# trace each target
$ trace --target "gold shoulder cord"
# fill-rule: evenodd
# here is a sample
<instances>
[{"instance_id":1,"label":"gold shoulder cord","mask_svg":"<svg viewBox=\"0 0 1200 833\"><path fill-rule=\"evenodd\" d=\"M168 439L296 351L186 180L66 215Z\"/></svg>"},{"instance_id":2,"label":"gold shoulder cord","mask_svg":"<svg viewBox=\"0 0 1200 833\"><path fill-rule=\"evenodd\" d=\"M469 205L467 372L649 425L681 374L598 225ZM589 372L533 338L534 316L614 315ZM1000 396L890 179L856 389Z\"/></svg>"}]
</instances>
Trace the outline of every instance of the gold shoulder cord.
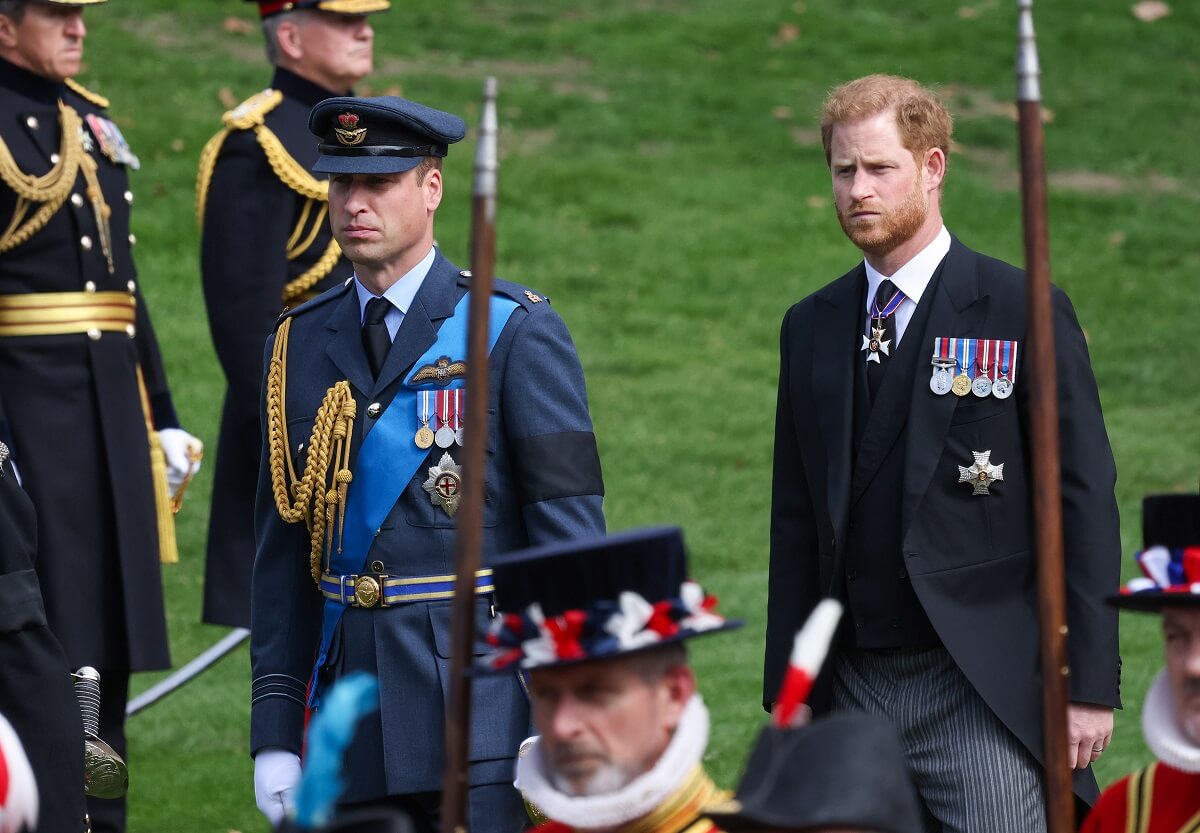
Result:
<instances>
[{"instance_id":1,"label":"gold shoulder cord","mask_svg":"<svg viewBox=\"0 0 1200 833\"><path fill-rule=\"evenodd\" d=\"M82 120L74 109L60 103L61 139L58 163L42 176L33 176L25 173L17 165L6 144L0 138L0 179L17 194L17 201L10 223L0 236L0 253L6 252L24 243L50 220L66 200L76 181L79 170L85 159L91 162L92 174L94 179L95 163L84 152L80 135ZM38 203L42 204L31 217L26 218L32 206ZM89 178L89 197L92 186Z\"/></svg>"},{"instance_id":2,"label":"gold shoulder cord","mask_svg":"<svg viewBox=\"0 0 1200 833\"><path fill-rule=\"evenodd\" d=\"M196 209L198 223L202 226L207 199L216 160L226 137L232 130L252 130L274 173L287 187L307 200L287 245L286 258L291 262L309 249L323 225L327 211L328 183L314 177L289 154L279 139L265 124L265 116L283 100L282 92L268 89L258 94L224 116L224 128L208 141L201 154L197 184ZM284 287L281 300L289 307L332 271L342 253L336 241L331 239L324 253L311 267ZM318 210L313 218L314 206Z\"/></svg>"},{"instance_id":3,"label":"gold shoulder cord","mask_svg":"<svg viewBox=\"0 0 1200 833\"><path fill-rule=\"evenodd\" d=\"M86 88L71 77L65 80L65 85L81 97L95 105L103 109L107 109L110 105L109 100L105 97Z\"/></svg>"},{"instance_id":4,"label":"gold shoulder cord","mask_svg":"<svg viewBox=\"0 0 1200 833\"><path fill-rule=\"evenodd\" d=\"M292 318L287 318L280 326L276 334L267 381L266 404L270 471L273 493L281 519L286 523L297 523L303 520L311 533L310 567L313 580L319 585L321 571L329 569L329 557L322 565L322 552L331 557L334 550L334 515L337 514L337 548L340 553L347 490L352 478L350 467L350 449L356 406L347 381L340 381L328 389L317 412L309 442L305 468L302 476L297 478L290 451L285 407L287 346ZM332 463L336 470L331 483L328 477Z\"/></svg>"}]
</instances>

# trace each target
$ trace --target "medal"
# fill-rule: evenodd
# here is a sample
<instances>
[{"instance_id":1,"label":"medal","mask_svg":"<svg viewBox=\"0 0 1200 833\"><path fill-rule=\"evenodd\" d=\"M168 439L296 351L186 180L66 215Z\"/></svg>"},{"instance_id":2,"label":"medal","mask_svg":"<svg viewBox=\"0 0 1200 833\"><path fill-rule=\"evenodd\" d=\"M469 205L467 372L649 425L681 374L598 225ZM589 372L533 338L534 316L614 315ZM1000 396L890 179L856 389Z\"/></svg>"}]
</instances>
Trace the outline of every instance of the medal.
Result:
<instances>
[{"instance_id":1,"label":"medal","mask_svg":"<svg viewBox=\"0 0 1200 833\"><path fill-rule=\"evenodd\" d=\"M970 483L974 489L972 495L990 495L989 489L992 484L1004 479L1003 472L1004 464L994 465L990 463L990 450L982 452L972 452L975 462L969 467L959 466L959 478L958 483Z\"/></svg>"},{"instance_id":2,"label":"medal","mask_svg":"<svg viewBox=\"0 0 1200 833\"><path fill-rule=\"evenodd\" d=\"M949 347L950 338L936 337L932 361L933 369L930 382L930 388L936 395L944 395L950 392L952 385L952 376L951 369L955 362L950 358Z\"/></svg>"},{"instance_id":3,"label":"medal","mask_svg":"<svg viewBox=\"0 0 1200 833\"><path fill-rule=\"evenodd\" d=\"M418 417L421 424L414 436L415 445L420 449L424 450L430 448L434 442L434 432L428 427L432 415L431 406L431 391L419 391L417 401Z\"/></svg>"},{"instance_id":4,"label":"medal","mask_svg":"<svg viewBox=\"0 0 1200 833\"><path fill-rule=\"evenodd\" d=\"M455 443L460 446L464 446L463 432L465 400L465 391L462 389L454 389L454 403L452 419L452 429L454 433Z\"/></svg>"},{"instance_id":5,"label":"medal","mask_svg":"<svg viewBox=\"0 0 1200 833\"><path fill-rule=\"evenodd\" d=\"M423 489L429 493L432 503L445 511L449 517L454 517L458 507L461 494L462 480L462 467L457 465L448 452L443 454L437 465L428 468L428 478L423 484Z\"/></svg>"},{"instance_id":6,"label":"medal","mask_svg":"<svg viewBox=\"0 0 1200 833\"><path fill-rule=\"evenodd\" d=\"M981 353L979 365L981 370L972 383L972 391L975 396L980 398L987 397L991 392L993 385L991 378L991 363L994 354L992 348L995 342L984 339L978 341L978 349Z\"/></svg>"},{"instance_id":7,"label":"medal","mask_svg":"<svg viewBox=\"0 0 1200 833\"><path fill-rule=\"evenodd\" d=\"M860 351L867 351L866 361L881 364L881 356L889 356L891 340L884 338L886 334L886 320L893 315L907 297L898 289L882 309L878 305L878 298L873 299L871 313L872 324L870 338L864 335Z\"/></svg>"},{"instance_id":8,"label":"medal","mask_svg":"<svg viewBox=\"0 0 1200 833\"><path fill-rule=\"evenodd\" d=\"M102 154L115 164L125 165L134 170L140 169L140 162L134 154L125 138L115 123L108 119L95 114L88 114L85 118L100 147Z\"/></svg>"},{"instance_id":9,"label":"medal","mask_svg":"<svg viewBox=\"0 0 1200 833\"><path fill-rule=\"evenodd\" d=\"M452 399L450 390L435 391L436 402L437 430L435 436L435 442L439 448L445 449L454 444L455 435L450 426Z\"/></svg>"},{"instance_id":10,"label":"medal","mask_svg":"<svg viewBox=\"0 0 1200 833\"><path fill-rule=\"evenodd\" d=\"M1000 399L1006 399L1012 394L1016 376L1016 358L1018 343L1014 341L1003 341L999 350L998 363L998 370L999 376L993 385L992 394Z\"/></svg>"},{"instance_id":11,"label":"medal","mask_svg":"<svg viewBox=\"0 0 1200 833\"><path fill-rule=\"evenodd\" d=\"M961 397L967 395L971 390L971 382L968 372L971 365L970 356L971 339L961 338L951 339L951 348L955 355L956 368L959 372L953 379L951 390L956 395Z\"/></svg>"}]
</instances>

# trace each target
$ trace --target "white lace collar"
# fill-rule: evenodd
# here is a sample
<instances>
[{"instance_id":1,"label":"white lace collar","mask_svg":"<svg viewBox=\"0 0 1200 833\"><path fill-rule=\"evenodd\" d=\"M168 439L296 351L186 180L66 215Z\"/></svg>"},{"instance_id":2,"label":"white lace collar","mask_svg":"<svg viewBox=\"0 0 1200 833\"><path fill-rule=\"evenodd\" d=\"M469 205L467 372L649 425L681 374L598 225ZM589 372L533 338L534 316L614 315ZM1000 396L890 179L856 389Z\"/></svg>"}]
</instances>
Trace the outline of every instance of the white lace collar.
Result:
<instances>
[{"instance_id":1,"label":"white lace collar","mask_svg":"<svg viewBox=\"0 0 1200 833\"><path fill-rule=\"evenodd\" d=\"M1200 746L1185 735L1179 724L1166 670L1162 669L1156 677L1147 694L1142 713L1143 732L1148 746L1160 761L1176 769L1190 773L1200 773Z\"/></svg>"}]
</instances>

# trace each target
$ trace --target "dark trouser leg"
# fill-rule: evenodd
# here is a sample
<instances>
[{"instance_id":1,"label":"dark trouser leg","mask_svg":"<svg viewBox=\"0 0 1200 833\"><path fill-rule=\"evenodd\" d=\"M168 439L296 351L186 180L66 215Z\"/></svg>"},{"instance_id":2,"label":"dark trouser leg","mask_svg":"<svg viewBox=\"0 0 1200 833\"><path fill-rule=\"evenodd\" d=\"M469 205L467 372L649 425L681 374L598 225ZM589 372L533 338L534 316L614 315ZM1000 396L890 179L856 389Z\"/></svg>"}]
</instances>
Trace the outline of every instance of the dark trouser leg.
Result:
<instances>
[{"instance_id":1,"label":"dark trouser leg","mask_svg":"<svg viewBox=\"0 0 1200 833\"><path fill-rule=\"evenodd\" d=\"M109 746L126 760L125 709L128 698L130 671L123 669L101 670L100 736ZM123 833L125 827L126 799L98 799L88 797L87 807L92 823L93 833ZM136 775L131 775L131 788L136 789Z\"/></svg>"}]
</instances>

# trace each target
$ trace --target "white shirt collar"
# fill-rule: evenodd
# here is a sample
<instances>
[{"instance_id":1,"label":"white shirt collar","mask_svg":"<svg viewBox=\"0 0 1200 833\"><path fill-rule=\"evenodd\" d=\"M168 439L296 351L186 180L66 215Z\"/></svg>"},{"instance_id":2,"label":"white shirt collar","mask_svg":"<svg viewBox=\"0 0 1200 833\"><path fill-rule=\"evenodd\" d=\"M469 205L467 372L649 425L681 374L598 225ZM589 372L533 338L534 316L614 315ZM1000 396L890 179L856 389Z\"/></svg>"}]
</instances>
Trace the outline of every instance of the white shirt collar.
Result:
<instances>
[{"instance_id":1,"label":"white shirt collar","mask_svg":"<svg viewBox=\"0 0 1200 833\"><path fill-rule=\"evenodd\" d=\"M914 304L918 303L931 278L950 248L951 238L947 228L943 225L934 240L907 262L891 276L882 275L864 259L864 264L868 280L868 289L866 301L867 315L871 314L874 299L880 283L885 279L891 280Z\"/></svg>"},{"instance_id":2,"label":"white shirt collar","mask_svg":"<svg viewBox=\"0 0 1200 833\"><path fill-rule=\"evenodd\" d=\"M431 268L436 255L436 247L431 247L427 255L403 276L389 287L383 295L401 314L407 314L414 298ZM364 318L366 305L375 295L355 277L355 283L360 309L360 323Z\"/></svg>"}]
</instances>

